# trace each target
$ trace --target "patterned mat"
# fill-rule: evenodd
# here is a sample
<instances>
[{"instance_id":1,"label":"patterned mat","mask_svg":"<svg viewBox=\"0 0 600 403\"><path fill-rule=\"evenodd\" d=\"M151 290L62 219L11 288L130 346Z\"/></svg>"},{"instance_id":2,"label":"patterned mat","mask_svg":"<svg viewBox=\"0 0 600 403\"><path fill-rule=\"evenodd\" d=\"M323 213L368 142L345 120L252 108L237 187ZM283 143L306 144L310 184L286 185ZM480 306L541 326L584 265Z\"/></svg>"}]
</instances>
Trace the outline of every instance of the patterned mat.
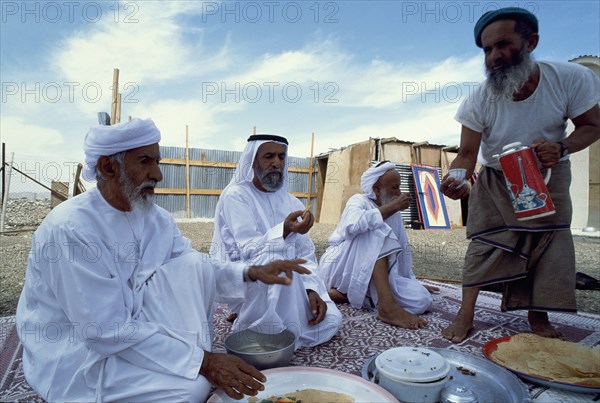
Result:
<instances>
[{"instance_id":1,"label":"patterned mat","mask_svg":"<svg viewBox=\"0 0 600 403\"><path fill-rule=\"evenodd\" d=\"M509 312L499 312L500 295L489 292L481 292L476 309L475 331L463 342L455 345L441 337L441 330L449 324L460 307L460 288L444 284L426 282L440 287L440 293L435 295L432 310L423 316L428 322L428 327L418 330L405 330L388 325L377 320L375 312L352 309L348 304L338 305L344 317L342 328L328 343L312 348L304 348L296 351L290 365L330 368L359 375L366 360L376 354L393 347L404 346L418 346L446 348L483 357L482 346L489 341L501 337L530 331L525 311ZM0 359L0 401L34 402L43 401L27 384L22 371L21 359L22 349L16 333L14 317L0 318L0 344L2 348ZM565 314L550 314L551 321L569 340L589 346L600 347L600 315L582 313L577 315ZM534 401L591 401L600 397L590 394L579 394L527 384ZM228 313L224 306L219 306L215 318L215 338L212 351L224 351L223 341L232 327L225 319Z\"/></svg>"}]
</instances>

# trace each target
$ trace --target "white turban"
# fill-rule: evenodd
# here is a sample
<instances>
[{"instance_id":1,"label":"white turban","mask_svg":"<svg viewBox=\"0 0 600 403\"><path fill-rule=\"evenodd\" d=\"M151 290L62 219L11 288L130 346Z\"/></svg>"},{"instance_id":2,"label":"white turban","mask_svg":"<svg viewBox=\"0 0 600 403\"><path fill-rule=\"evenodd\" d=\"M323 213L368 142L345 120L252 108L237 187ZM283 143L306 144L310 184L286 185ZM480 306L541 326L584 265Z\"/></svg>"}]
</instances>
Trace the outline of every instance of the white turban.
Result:
<instances>
[{"instance_id":1,"label":"white turban","mask_svg":"<svg viewBox=\"0 0 600 403\"><path fill-rule=\"evenodd\" d=\"M380 177L388 171L396 168L395 164L391 162L384 162L377 165L371 167L365 171L361 177L361 187L365 195L370 199L375 200L377 197L373 191L373 186L377 181Z\"/></svg>"},{"instance_id":2,"label":"white turban","mask_svg":"<svg viewBox=\"0 0 600 403\"><path fill-rule=\"evenodd\" d=\"M91 127L84 139L85 165L84 178L89 181L95 181L96 175L96 167L98 159L102 156L109 156L120 152L154 144L159 142L161 138L160 132L154 123L151 119L141 119L137 118L125 122L109 126L99 126Z\"/></svg>"}]
</instances>

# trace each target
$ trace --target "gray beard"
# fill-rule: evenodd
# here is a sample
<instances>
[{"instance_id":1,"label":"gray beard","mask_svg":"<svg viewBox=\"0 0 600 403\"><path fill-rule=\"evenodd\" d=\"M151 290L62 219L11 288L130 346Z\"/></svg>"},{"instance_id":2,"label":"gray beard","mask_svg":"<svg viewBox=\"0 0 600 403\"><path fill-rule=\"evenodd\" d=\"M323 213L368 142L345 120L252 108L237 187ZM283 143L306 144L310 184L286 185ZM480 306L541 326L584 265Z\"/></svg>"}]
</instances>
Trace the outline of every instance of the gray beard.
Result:
<instances>
[{"instance_id":1,"label":"gray beard","mask_svg":"<svg viewBox=\"0 0 600 403\"><path fill-rule=\"evenodd\" d=\"M121 190L127 199L132 209L138 208L144 211L148 211L154 204L154 199L153 195L146 195L142 194L142 190L149 186L155 187L156 183L155 181L145 181L136 187L134 187L132 181L126 174L124 169L120 171L119 182Z\"/></svg>"},{"instance_id":2,"label":"gray beard","mask_svg":"<svg viewBox=\"0 0 600 403\"><path fill-rule=\"evenodd\" d=\"M396 198L396 196L385 191L380 194L380 201L381 205L383 205L387 204Z\"/></svg>"},{"instance_id":3,"label":"gray beard","mask_svg":"<svg viewBox=\"0 0 600 403\"><path fill-rule=\"evenodd\" d=\"M256 166L256 174L258 178L260 183L264 189L270 192L275 192L280 189L283 185L283 170L280 170L273 168L262 171L260 167ZM269 175L274 172L280 173L280 176L271 176Z\"/></svg>"},{"instance_id":4,"label":"gray beard","mask_svg":"<svg viewBox=\"0 0 600 403\"><path fill-rule=\"evenodd\" d=\"M535 67L535 62L528 51L523 47L518 55L518 59L514 65L505 67L499 70L490 70L486 64L486 73L488 86L496 99L503 99L512 100L514 95L522 88L529 78Z\"/></svg>"}]
</instances>

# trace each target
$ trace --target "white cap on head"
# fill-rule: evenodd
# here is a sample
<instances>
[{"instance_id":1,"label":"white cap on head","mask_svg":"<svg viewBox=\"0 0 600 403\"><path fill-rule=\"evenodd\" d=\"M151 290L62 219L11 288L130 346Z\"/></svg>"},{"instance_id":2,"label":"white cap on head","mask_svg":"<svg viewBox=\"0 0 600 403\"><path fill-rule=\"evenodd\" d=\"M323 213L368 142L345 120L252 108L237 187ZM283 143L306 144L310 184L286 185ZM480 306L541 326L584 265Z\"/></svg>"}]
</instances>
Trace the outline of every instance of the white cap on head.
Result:
<instances>
[{"instance_id":1,"label":"white cap on head","mask_svg":"<svg viewBox=\"0 0 600 403\"><path fill-rule=\"evenodd\" d=\"M373 186L377 181L380 177L388 171L396 168L396 165L394 163L387 161L383 161L378 164L371 167L365 171L361 177L361 187L365 195L370 199L375 200L377 197L373 190Z\"/></svg>"},{"instance_id":2,"label":"white cap on head","mask_svg":"<svg viewBox=\"0 0 600 403\"><path fill-rule=\"evenodd\" d=\"M109 156L120 152L154 144L159 142L161 138L160 132L152 120L135 118L129 121L109 126L92 126L84 138L85 168L83 175L86 180L91 181L96 181L96 167L98 159L102 156Z\"/></svg>"}]
</instances>

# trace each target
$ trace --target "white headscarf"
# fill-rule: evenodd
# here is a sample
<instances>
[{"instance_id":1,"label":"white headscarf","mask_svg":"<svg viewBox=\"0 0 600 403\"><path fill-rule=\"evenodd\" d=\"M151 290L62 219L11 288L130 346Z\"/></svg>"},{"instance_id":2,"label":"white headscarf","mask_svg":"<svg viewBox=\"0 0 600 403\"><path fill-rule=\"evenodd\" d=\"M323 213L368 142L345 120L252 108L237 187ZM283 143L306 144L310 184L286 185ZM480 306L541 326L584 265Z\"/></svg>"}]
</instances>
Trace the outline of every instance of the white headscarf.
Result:
<instances>
[{"instance_id":1,"label":"white headscarf","mask_svg":"<svg viewBox=\"0 0 600 403\"><path fill-rule=\"evenodd\" d=\"M385 162L380 165L379 164L371 167L365 171L361 177L361 187L365 195L370 199L375 200L377 197L373 190L373 186L377 181L380 177L388 171L396 168L395 164L391 162Z\"/></svg>"},{"instance_id":2,"label":"white headscarf","mask_svg":"<svg viewBox=\"0 0 600 403\"><path fill-rule=\"evenodd\" d=\"M85 163L84 178L89 181L96 181L96 167L98 159L102 156L109 156L120 152L154 144L159 142L161 138L160 132L152 120L135 118L129 121L109 126L97 126L91 127L85 137L84 141Z\"/></svg>"},{"instance_id":3,"label":"white headscarf","mask_svg":"<svg viewBox=\"0 0 600 403\"><path fill-rule=\"evenodd\" d=\"M261 145L268 142L273 142L278 144L282 144L286 146L286 156L283 171L283 186L278 191L284 190L282 191L288 192L288 165L287 144L279 141L271 140L256 140L248 142L241 156L233 177L222 193L229 188L235 185L253 181L254 177L254 173L253 164L258 150Z\"/></svg>"}]
</instances>

